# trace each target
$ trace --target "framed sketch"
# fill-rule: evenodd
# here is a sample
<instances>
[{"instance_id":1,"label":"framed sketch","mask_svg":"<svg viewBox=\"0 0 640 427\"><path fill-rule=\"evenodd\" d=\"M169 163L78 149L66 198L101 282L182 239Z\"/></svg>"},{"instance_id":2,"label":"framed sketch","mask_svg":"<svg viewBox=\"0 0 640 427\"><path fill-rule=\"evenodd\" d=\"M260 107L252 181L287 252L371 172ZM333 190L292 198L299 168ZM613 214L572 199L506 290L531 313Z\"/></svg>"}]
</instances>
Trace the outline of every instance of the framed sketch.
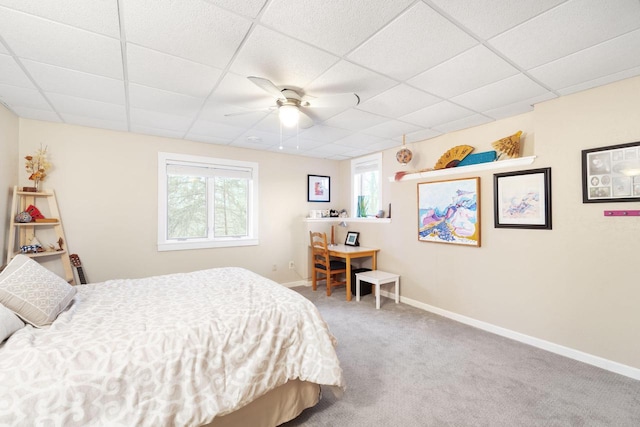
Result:
<instances>
[{"instance_id":1,"label":"framed sketch","mask_svg":"<svg viewBox=\"0 0 640 427\"><path fill-rule=\"evenodd\" d=\"M359 240L358 242L359 232L347 232L346 240L345 241L345 245L354 246L359 246Z\"/></svg>"},{"instance_id":2,"label":"framed sketch","mask_svg":"<svg viewBox=\"0 0 640 427\"><path fill-rule=\"evenodd\" d=\"M582 151L582 181L583 203L616 202L640 202L640 142L629 143L585 150Z\"/></svg>"},{"instance_id":3,"label":"framed sketch","mask_svg":"<svg viewBox=\"0 0 640 427\"><path fill-rule=\"evenodd\" d=\"M460 179L422 183L418 183L418 241L455 244L480 247L480 177Z\"/></svg>"},{"instance_id":4,"label":"framed sketch","mask_svg":"<svg viewBox=\"0 0 640 427\"><path fill-rule=\"evenodd\" d=\"M330 176L308 175L308 202L330 202Z\"/></svg>"},{"instance_id":5,"label":"framed sketch","mask_svg":"<svg viewBox=\"0 0 640 427\"><path fill-rule=\"evenodd\" d=\"M551 212L551 168L542 168L531 170L494 174L494 228L502 228L547 229L552 229Z\"/></svg>"}]
</instances>

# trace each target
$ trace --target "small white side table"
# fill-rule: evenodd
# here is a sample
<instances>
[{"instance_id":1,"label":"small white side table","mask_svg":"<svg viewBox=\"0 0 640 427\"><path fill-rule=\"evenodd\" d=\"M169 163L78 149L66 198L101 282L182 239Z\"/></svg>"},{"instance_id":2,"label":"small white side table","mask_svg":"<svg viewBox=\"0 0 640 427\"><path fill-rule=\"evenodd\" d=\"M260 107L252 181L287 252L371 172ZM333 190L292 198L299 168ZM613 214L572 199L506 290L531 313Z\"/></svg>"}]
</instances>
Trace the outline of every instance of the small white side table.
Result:
<instances>
[{"instance_id":1,"label":"small white side table","mask_svg":"<svg viewBox=\"0 0 640 427\"><path fill-rule=\"evenodd\" d=\"M358 273L356 273L356 301L360 301L360 281L362 280L371 283L375 285L376 309L380 309L380 284L395 283L395 300L396 304L399 303L399 293L400 277L399 275L379 270L374 270Z\"/></svg>"}]
</instances>

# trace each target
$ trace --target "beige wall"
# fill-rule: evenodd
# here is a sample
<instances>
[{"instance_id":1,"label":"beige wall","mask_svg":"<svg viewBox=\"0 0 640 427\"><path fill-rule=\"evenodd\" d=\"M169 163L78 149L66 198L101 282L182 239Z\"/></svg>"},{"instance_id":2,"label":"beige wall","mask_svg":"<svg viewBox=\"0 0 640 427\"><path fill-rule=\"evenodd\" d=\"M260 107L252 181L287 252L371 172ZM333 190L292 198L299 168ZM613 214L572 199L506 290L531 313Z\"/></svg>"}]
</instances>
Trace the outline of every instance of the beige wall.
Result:
<instances>
[{"instance_id":1,"label":"beige wall","mask_svg":"<svg viewBox=\"0 0 640 427\"><path fill-rule=\"evenodd\" d=\"M493 228L493 171L455 176L479 176L481 180L482 248L417 242L417 183L424 181L390 182L385 178L402 169L395 161L395 149L384 152L383 206L392 203L392 222L388 224L350 223L348 229L361 232L361 245L380 247L379 268L402 274L402 298L434 307L618 363L640 369L640 342L637 338L637 326L640 322L640 288L635 270L640 249L640 221L634 218L603 218L603 209L640 209L640 203L582 204L580 150L640 140L640 77L540 104L530 113L409 145L415 158L408 168L433 166L441 154L455 145L470 144L478 151L490 150L490 143L521 128L524 134L524 155L538 156L530 168L552 167L553 230L514 230ZM145 136L20 119L20 157L36 149L40 143L48 145L54 167L45 186L56 189L71 250L80 254L91 281L120 277L134 277L228 265L244 266L282 283L307 278L308 224L301 222L309 209L349 207L349 161L335 162ZM260 247L168 252L156 252L156 155L158 150L257 161L260 165ZM332 201L330 205L306 203L306 175L310 173L332 176ZM293 273L286 266L293 259L298 267ZM338 229L339 239L344 239L345 229ZM27 183L25 174L20 174L21 185ZM279 270L271 272L273 263Z\"/></svg>"},{"instance_id":2,"label":"beige wall","mask_svg":"<svg viewBox=\"0 0 640 427\"><path fill-rule=\"evenodd\" d=\"M13 185L16 185L16 181L18 176L18 167L20 163L18 160L18 151L19 137L18 128L19 118L12 113L0 104L0 225L0 254L2 257L0 260L0 265L4 265L6 260L6 243L8 238L7 233L9 229L10 219L10 209Z\"/></svg>"},{"instance_id":3,"label":"beige wall","mask_svg":"<svg viewBox=\"0 0 640 427\"><path fill-rule=\"evenodd\" d=\"M537 155L534 164L521 169L552 167L552 230L495 229L493 225L493 173L510 171L502 170L452 176L456 178L479 176L481 180L481 197L482 247L476 248L417 241L417 183L428 180L386 183L385 198L392 203L392 224L350 224L349 229L360 232L362 245L382 247L378 268L400 273L402 277L402 296L416 301L513 331L640 369L640 342L638 336L640 289L637 266L640 249L640 218L604 218L604 209L640 209L640 203L611 203L583 204L581 189L581 150L640 140L640 77L536 105L534 112L435 138L409 147L420 160L407 166L411 169L433 166L441 154L453 146L469 143L479 151L490 150L491 142L521 129L524 133L524 155ZM385 178L403 168L394 161L395 150L384 151Z\"/></svg>"},{"instance_id":4,"label":"beige wall","mask_svg":"<svg viewBox=\"0 0 640 427\"><path fill-rule=\"evenodd\" d=\"M307 173L313 173L334 176L338 170L338 162L179 140L22 119L20 123L20 156L33 152L42 144L47 146L53 166L43 188L55 188L70 250L79 254L88 279L95 282L115 278L138 277L222 266L242 266L280 282L294 282L306 278L306 269L297 270L306 266L306 251L298 243L304 241L302 220L312 206L306 200ZM259 162L260 198L259 246L163 252L157 252L157 154L161 151L200 155ZM292 259L298 267L292 271L287 266ZM27 184L26 175L20 174L20 185ZM334 195L340 197L340 189L334 186Z\"/></svg>"}]
</instances>

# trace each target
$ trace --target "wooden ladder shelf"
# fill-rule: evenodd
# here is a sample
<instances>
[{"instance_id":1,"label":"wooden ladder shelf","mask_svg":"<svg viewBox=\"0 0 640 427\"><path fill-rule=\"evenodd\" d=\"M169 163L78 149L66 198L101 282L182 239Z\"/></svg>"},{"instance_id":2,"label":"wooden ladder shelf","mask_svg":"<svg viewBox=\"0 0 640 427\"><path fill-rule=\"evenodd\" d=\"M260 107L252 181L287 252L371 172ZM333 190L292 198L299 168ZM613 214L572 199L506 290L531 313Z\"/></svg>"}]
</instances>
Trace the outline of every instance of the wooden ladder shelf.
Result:
<instances>
[{"instance_id":1,"label":"wooden ladder shelf","mask_svg":"<svg viewBox=\"0 0 640 427\"><path fill-rule=\"evenodd\" d=\"M22 253L38 261L59 260L62 265L64 277L69 283L74 284L74 276L70 261L66 239L54 190L48 190L37 192L20 191L16 185L13 191L11 214L11 226L9 232L7 251L7 264L16 255ZM46 217L42 221L20 222L16 221L17 214L26 211L29 206L35 206ZM42 249L36 252L22 252L21 247L33 244L34 237L40 242Z\"/></svg>"}]
</instances>

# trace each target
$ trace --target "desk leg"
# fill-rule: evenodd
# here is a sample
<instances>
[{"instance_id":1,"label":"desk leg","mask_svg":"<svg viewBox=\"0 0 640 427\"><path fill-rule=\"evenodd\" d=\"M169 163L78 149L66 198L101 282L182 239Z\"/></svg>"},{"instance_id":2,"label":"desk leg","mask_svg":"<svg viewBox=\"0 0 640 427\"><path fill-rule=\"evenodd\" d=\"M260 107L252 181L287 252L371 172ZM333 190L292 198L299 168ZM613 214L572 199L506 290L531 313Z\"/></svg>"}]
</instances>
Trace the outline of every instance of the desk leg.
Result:
<instances>
[{"instance_id":1,"label":"desk leg","mask_svg":"<svg viewBox=\"0 0 640 427\"><path fill-rule=\"evenodd\" d=\"M377 270L377 252L374 252L372 258L372 270Z\"/></svg>"},{"instance_id":2,"label":"desk leg","mask_svg":"<svg viewBox=\"0 0 640 427\"><path fill-rule=\"evenodd\" d=\"M351 261L350 257L346 257L346 276L347 274L346 283L346 299L347 301L351 301L352 297L351 290Z\"/></svg>"}]
</instances>

